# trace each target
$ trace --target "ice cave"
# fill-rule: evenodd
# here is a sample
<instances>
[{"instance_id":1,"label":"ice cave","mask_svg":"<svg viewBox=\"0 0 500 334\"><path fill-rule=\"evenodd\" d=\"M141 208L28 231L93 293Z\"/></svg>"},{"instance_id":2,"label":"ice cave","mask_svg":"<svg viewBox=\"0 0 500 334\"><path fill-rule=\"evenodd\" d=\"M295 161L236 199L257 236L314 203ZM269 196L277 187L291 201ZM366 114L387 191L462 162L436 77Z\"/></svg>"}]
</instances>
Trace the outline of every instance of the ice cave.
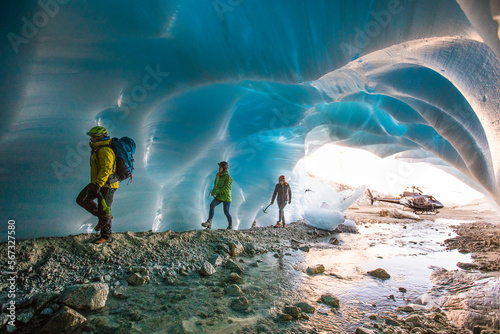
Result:
<instances>
[{"instance_id":1,"label":"ice cave","mask_svg":"<svg viewBox=\"0 0 500 334\"><path fill-rule=\"evenodd\" d=\"M487 197L493 203L500 204L500 79L499 2L494 0L291 0L230 0L84 1L54 0L1 2L0 161L1 210L4 222L0 231L7 231L7 220L15 220L18 238L81 234L95 221L74 202L80 190L89 182L89 152L87 130L96 125L105 126L113 137L131 136L137 144L133 182L120 184L113 203L114 231L181 231L198 229L207 215L210 191L219 160L228 161L234 183L231 210L236 228L249 228L256 220L262 227L274 223L272 215L262 215L262 207L269 203L273 186L280 174L288 175L295 199L288 211L291 220L302 218L319 219L316 208L324 201L336 210L324 213L332 218L349 204L339 200L339 194L323 189L310 199L304 189L317 186L297 164L300 160L328 143L365 150L382 158L391 156L404 162L430 164L458 178ZM214 223L222 226L226 217L218 211Z\"/></svg>"}]
</instances>

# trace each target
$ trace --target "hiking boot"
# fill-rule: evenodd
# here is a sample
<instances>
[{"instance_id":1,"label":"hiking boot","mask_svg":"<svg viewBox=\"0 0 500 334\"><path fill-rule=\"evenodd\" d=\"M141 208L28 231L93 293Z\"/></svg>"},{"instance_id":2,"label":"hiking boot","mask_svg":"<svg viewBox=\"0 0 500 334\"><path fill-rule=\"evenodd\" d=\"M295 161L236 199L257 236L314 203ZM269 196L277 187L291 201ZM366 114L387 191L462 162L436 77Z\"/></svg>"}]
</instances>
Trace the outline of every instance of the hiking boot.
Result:
<instances>
[{"instance_id":1,"label":"hiking boot","mask_svg":"<svg viewBox=\"0 0 500 334\"><path fill-rule=\"evenodd\" d=\"M94 228L95 231L100 231L101 229L101 224L102 226L101 221L100 219L99 221L95 227ZM114 217L112 216L110 217L111 221Z\"/></svg>"},{"instance_id":2,"label":"hiking boot","mask_svg":"<svg viewBox=\"0 0 500 334\"><path fill-rule=\"evenodd\" d=\"M232 230L233 229L232 224L229 224L227 228L225 229L229 230Z\"/></svg>"},{"instance_id":3,"label":"hiking boot","mask_svg":"<svg viewBox=\"0 0 500 334\"><path fill-rule=\"evenodd\" d=\"M208 229L211 229L212 226L212 222L210 218L209 220L206 220L208 221L202 223L202 225L201 223L202 227L204 227Z\"/></svg>"},{"instance_id":4,"label":"hiking boot","mask_svg":"<svg viewBox=\"0 0 500 334\"><path fill-rule=\"evenodd\" d=\"M279 220L276 225L275 224L274 228L278 228L282 227L281 224L281 223Z\"/></svg>"},{"instance_id":5,"label":"hiking boot","mask_svg":"<svg viewBox=\"0 0 500 334\"><path fill-rule=\"evenodd\" d=\"M281 227L285 228L286 227L286 223L284 222L283 221L283 226Z\"/></svg>"},{"instance_id":6,"label":"hiking boot","mask_svg":"<svg viewBox=\"0 0 500 334\"><path fill-rule=\"evenodd\" d=\"M109 242L111 242L111 239L101 238L97 240L96 239L95 243L98 244Z\"/></svg>"}]
</instances>

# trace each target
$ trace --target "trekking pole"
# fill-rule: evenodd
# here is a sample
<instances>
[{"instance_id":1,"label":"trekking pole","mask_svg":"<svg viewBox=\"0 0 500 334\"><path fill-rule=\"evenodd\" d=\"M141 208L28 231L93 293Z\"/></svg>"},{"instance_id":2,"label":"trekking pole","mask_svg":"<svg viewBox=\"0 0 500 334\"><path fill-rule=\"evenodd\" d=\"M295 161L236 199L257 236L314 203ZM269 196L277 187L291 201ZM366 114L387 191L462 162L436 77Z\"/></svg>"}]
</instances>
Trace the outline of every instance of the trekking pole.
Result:
<instances>
[{"instance_id":1,"label":"trekking pole","mask_svg":"<svg viewBox=\"0 0 500 334\"><path fill-rule=\"evenodd\" d=\"M269 206L273 205L271 204L273 203L269 204L264 210L263 208L263 212L267 214L266 210L270 207Z\"/></svg>"}]
</instances>

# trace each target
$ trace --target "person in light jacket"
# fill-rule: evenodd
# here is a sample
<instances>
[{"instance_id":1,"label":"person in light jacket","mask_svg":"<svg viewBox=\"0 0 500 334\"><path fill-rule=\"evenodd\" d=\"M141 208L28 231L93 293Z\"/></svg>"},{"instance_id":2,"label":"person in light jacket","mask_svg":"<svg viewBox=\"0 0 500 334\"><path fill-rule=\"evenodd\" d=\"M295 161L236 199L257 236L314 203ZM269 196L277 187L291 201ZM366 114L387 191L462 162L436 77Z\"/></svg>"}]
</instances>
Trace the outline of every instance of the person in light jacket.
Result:
<instances>
[{"instance_id":1,"label":"person in light jacket","mask_svg":"<svg viewBox=\"0 0 500 334\"><path fill-rule=\"evenodd\" d=\"M277 201L279 209L279 219L274 227L277 228L281 227L285 228L286 226L285 218L284 213L284 209L286 205L291 203L292 196L291 191L290 185L286 182L284 174L279 177L279 183L275 187L271 202L272 206L277 196Z\"/></svg>"}]
</instances>

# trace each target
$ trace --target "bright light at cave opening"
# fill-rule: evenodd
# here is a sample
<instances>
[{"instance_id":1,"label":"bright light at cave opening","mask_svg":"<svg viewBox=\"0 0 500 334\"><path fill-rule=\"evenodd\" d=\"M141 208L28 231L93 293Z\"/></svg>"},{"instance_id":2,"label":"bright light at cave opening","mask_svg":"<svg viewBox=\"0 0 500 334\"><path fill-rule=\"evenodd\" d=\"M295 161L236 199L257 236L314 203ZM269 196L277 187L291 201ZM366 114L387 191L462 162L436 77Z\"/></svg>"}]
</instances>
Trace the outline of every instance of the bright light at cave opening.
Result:
<instances>
[{"instance_id":1,"label":"bright light at cave opening","mask_svg":"<svg viewBox=\"0 0 500 334\"><path fill-rule=\"evenodd\" d=\"M424 163L410 163L398 160L392 157L382 159L369 152L359 149L338 146L331 144L322 147L310 155L304 158L305 167L309 174L319 178L354 187L365 185L372 189L387 195L399 195L406 186L418 186L427 194L431 194L446 205L463 205L484 197L481 193L473 189L453 176L439 169Z\"/></svg>"}]
</instances>

